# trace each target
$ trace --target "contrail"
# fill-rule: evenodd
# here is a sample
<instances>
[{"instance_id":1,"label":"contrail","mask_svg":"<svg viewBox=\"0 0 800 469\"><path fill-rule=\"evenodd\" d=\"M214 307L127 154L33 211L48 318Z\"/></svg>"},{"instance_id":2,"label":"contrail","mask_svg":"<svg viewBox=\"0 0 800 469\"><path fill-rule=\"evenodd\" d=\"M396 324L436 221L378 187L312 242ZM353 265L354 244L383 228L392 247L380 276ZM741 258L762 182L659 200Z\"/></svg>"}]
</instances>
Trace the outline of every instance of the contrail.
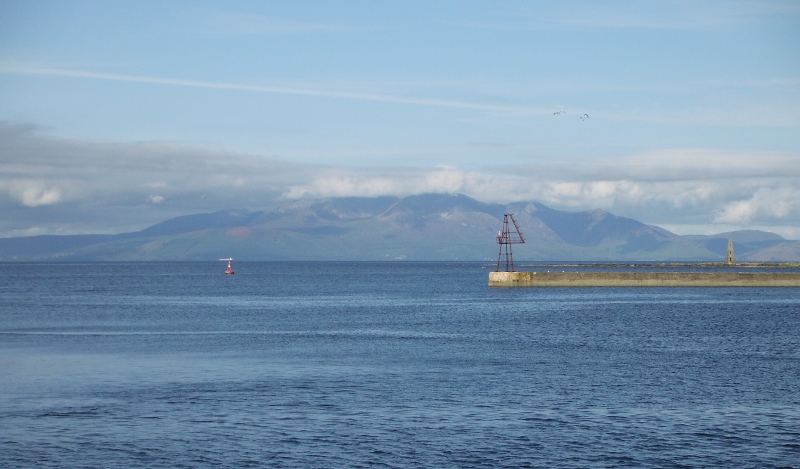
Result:
<instances>
[{"instance_id":1,"label":"contrail","mask_svg":"<svg viewBox=\"0 0 800 469\"><path fill-rule=\"evenodd\" d=\"M0 73L24 75L57 76L113 81L214 89L219 89L265 93L284 94L380 102L438 107L468 109L528 114L545 114L551 112L548 109L475 103L464 101L406 97L390 95L342 91L330 91L307 88L269 86L167 78L107 73L55 68L33 68L0 66Z\"/></svg>"}]
</instances>

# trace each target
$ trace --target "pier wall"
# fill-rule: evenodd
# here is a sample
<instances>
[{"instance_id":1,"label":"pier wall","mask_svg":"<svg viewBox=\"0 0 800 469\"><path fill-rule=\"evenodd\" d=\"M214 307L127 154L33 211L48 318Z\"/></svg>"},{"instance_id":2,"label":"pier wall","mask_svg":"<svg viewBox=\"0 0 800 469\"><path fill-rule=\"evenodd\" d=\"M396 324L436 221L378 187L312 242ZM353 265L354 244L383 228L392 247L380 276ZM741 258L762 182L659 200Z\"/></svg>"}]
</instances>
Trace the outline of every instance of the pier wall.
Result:
<instances>
[{"instance_id":1,"label":"pier wall","mask_svg":"<svg viewBox=\"0 0 800 469\"><path fill-rule=\"evenodd\" d=\"M489 286L496 287L653 287L800 287L800 273L774 272L489 272Z\"/></svg>"}]
</instances>

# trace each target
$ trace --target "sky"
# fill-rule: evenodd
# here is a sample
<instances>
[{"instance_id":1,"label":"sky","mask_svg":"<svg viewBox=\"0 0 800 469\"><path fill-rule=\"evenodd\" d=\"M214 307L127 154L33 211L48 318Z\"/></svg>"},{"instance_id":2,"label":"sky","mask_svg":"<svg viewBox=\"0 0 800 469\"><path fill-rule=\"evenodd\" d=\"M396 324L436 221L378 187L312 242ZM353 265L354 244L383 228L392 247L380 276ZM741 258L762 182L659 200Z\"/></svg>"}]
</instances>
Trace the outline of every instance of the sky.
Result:
<instances>
[{"instance_id":1,"label":"sky","mask_svg":"<svg viewBox=\"0 0 800 469\"><path fill-rule=\"evenodd\" d=\"M602 209L682 234L710 234L742 229L762 229L800 240L800 1L446 1L90 1L47 2L0 0L0 237L52 234L117 233L139 230L172 217L228 209L270 209L299 198L460 193L488 203L535 201L566 211Z\"/></svg>"}]
</instances>

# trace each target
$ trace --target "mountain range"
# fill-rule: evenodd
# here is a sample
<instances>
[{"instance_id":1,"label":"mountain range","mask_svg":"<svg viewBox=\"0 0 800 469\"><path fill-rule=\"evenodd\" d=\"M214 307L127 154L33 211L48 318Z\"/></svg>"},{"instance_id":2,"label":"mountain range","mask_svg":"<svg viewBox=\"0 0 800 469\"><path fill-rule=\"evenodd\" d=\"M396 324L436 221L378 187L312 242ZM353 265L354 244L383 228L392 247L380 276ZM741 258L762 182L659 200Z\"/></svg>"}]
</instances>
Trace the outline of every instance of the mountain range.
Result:
<instances>
[{"instance_id":1,"label":"mountain range","mask_svg":"<svg viewBox=\"0 0 800 469\"><path fill-rule=\"evenodd\" d=\"M499 249L496 239L506 213L513 213L526 242L513 247L516 261L723 261L729 239L733 240L737 261L762 262L800 262L800 241L787 240L774 233L746 230L710 235L681 236L661 228L599 210L572 212L556 210L536 202L501 204L484 203L460 194L425 194L406 197L351 197L293 201L270 211L226 210L173 218L140 231L113 235L51 235L0 239L0 261L109 261L210 260L226 257L242 260L336 260L347 261L402 260L432 261L455 260L496 261Z\"/></svg>"}]
</instances>

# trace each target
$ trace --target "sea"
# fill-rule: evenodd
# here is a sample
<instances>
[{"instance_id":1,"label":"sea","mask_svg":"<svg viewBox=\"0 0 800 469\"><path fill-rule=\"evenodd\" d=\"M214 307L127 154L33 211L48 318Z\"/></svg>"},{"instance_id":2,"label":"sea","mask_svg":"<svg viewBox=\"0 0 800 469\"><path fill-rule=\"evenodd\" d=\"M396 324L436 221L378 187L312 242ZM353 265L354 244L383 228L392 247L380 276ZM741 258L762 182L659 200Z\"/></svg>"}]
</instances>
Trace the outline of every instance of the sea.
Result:
<instances>
[{"instance_id":1,"label":"sea","mask_svg":"<svg viewBox=\"0 0 800 469\"><path fill-rule=\"evenodd\" d=\"M182 468L209 467L330 468L348 467L735 468L800 468L800 288L489 288L488 275L496 265L476 262L234 262L235 275L224 275L225 262L87 263L3 263L0 272L0 467L75 468L111 467Z\"/></svg>"}]
</instances>

